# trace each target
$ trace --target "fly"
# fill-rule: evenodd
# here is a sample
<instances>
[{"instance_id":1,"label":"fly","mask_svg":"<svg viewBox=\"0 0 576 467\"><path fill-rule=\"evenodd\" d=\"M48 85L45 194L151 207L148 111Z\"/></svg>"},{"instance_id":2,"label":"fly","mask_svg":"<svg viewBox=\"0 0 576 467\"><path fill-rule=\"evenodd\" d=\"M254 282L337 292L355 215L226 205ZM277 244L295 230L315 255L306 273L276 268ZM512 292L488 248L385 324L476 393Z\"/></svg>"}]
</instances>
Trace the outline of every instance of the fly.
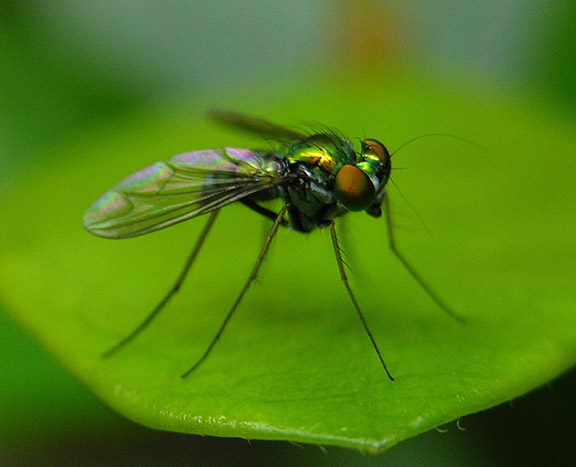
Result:
<instances>
[{"instance_id":1,"label":"fly","mask_svg":"<svg viewBox=\"0 0 576 467\"><path fill-rule=\"evenodd\" d=\"M114 355L144 331L180 289L215 221L220 208L237 201L257 213L270 219L273 223L246 282L210 343L195 364L182 374L183 378L195 371L208 357L255 279L272 241L280 227L288 227L305 234L317 228L329 228L340 277L355 310L388 378L393 380L349 282L335 226L335 219L352 212L365 211L370 217L379 218L384 211L388 233L389 248L415 280L441 309L457 321L464 321L433 290L396 246L386 187L391 173L391 155L383 144L374 139L363 139L357 152L348 139L333 130L309 134L279 126L266 121L227 111L211 111L210 116L220 123L279 142L277 150L257 150L227 147L189 152L177 155L167 161L154 164L131 175L99 198L86 212L83 219L84 225L94 235L109 238L127 238L150 233L207 213L208 219L175 284L140 325L103 355L104 359ZM279 198L284 205L277 213L269 209L262 203Z\"/></svg>"}]
</instances>

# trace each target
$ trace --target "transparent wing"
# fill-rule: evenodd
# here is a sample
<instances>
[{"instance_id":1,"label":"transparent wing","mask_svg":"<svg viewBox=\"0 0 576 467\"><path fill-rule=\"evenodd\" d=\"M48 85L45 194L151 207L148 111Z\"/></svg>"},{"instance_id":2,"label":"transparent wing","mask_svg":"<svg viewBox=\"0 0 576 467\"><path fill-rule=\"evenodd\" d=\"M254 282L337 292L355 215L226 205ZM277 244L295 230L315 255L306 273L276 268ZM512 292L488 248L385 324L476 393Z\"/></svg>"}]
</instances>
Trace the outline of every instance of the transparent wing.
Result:
<instances>
[{"instance_id":1,"label":"transparent wing","mask_svg":"<svg viewBox=\"0 0 576 467\"><path fill-rule=\"evenodd\" d=\"M86 212L83 219L85 227L92 233L99 236L111 238L127 238L152 232L217 209L255 193L271 188L282 181L279 164L276 159L261 152L236 148L222 148L185 153L175 156L167 162L159 162L131 175L102 196Z\"/></svg>"},{"instance_id":2,"label":"transparent wing","mask_svg":"<svg viewBox=\"0 0 576 467\"><path fill-rule=\"evenodd\" d=\"M262 119L248 116L232 111L213 109L208 112L208 117L220 124L234 128L243 131L255 134L265 138L269 138L281 142L289 142L295 140L301 140L306 138L306 135L291 129L280 126Z\"/></svg>"}]
</instances>

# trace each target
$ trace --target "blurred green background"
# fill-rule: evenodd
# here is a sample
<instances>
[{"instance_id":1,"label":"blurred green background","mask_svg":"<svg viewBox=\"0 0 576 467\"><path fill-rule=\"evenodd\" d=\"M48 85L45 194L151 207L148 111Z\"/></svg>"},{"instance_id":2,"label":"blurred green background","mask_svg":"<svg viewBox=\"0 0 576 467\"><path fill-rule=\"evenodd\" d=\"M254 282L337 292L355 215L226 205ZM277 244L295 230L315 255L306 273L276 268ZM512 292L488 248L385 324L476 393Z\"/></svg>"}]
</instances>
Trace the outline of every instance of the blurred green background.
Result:
<instances>
[{"instance_id":1,"label":"blurred green background","mask_svg":"<svg viewBox=\"0 0 576 467\"><path fill-rule=\"evenodd\" d=\"M113 1L85 2L66 0L55 2L0 2L0 58L2 66L0 85L0 196L25 178L27 167L52 163L45 155L50 149L95 125L128 119L133 113L176 102L181 95L213 96L214 105L240 100L266 82L279 87L296 86L290 79L311 69L315 73L333 62L359 68L378 61L400 68L411 68L440 76L446 82L480 95L493 85L517 94L529 91L548 103L559 115L576 119L576 6L570 1L517 0L472 2L420 0L392 2L304 1L282 2L248 1ZM463 432L451 425L448 433L432 432L399 445L385 456L369 457L331 447L327 454L310 445L302 449L289 444L205 438L157 432L134 425L113 414L59 366L6 316L0 313L0 414L0 462L4 465L255 465L561 465L575 454L572 440L576 437L574 375L568 375L541 390L515 402L462 420Z\"/></svg>"}]
</instances>

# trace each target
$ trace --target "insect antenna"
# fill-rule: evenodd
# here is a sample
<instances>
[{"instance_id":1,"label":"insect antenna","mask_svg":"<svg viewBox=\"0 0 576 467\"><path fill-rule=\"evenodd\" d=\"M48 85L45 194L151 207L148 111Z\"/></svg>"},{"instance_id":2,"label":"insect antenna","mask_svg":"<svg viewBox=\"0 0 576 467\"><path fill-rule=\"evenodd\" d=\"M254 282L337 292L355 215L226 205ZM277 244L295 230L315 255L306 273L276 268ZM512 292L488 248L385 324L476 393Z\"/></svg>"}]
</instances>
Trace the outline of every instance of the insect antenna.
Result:
<instances>
[{"instance_id":1,"label":"insect antenna","mask_svg":"<svg viewBox=\"0 0 576 467\"><path fill-rule=\"evenodd\" d=\"M335 222L331 220L330 225L330 229L333 246L340 274L343 283L352 302L356 312L360 319L366 332L389 379L394 382L394 380L386 365L376 342L372 334L365 318L361 310L358 302L349 284L348 278L345 269L345 264L343 260L341 251L336 231Z\"/></svg>"},{"instance_id":2,"label":"insect antenna","mask_svg":"<svg viewBox=\"0 0 576 467\"><path fill-rule=\"evenodd\" d=\"M108 358L115 354L136 338L139 334L145 330L164 308L172 298L179 290L188 274L215 221L219 211L212 212L193 248L181 272L173 286L165 296L139 326L134 329L131 333L109 350L102 354L102 358Z\"/></svg>"},{"instance_id":3,"label":"insect antenna","mask_svg":"<svg viewBox=\"0 0 576 467\"><path fill-rule=\"evenodd\" d=\"M471 145L477 148L482 150L487 151L487 149L465 138L449 134L443 133L429 133L431 134L426 134L415 137L411 139L404 143L400 146L394 151L390 154L390 157L394 156L397 153L402 149L408 145L416 141L424 138L437 136L444 137L452 138Z\"/></svg>"},{"instance_id":4,"label":"insect antenna","mask_svg":"<svg viewBox=\"0 0 576 467\"><path fill-rule=\"evenodd\" d=\"M260 252L251 272L244 286L233 305L224 319L220 327L202 356L199 359L191 368L180 376L184 379L197 369L206 359L220 338L229 322L239 306L243 298L249 289L252 283L256 278L259 270L273 239L282 223L289 206L284 205L276 218L272 227Z\"/></svg>"},{"instance_id":5,"label":"insect antenna","mask_svg":"<svg viewBox=\"0 0 576 467\"><path fill-rule=\"evenodd\" d=\"M387 193L383 198L383 203L388 233L388 239L389 247L392 252L414 279L437 305L441 309L449 316L453 319L464 324L468 320L450 308L423 278L420 274L402 253L398 249L395 238L388 195Z\"/></svg>"}]
</instances>

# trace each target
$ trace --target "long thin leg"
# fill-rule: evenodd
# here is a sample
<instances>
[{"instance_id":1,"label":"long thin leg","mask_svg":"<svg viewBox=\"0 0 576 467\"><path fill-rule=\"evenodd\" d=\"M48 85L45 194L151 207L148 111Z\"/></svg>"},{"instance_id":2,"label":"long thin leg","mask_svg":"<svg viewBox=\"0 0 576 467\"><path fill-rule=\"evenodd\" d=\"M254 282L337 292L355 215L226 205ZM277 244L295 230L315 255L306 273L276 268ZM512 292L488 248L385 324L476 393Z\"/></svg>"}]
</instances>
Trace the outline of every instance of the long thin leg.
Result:
<instances>
[{"instance_id":1,"label":"long thin leg","mask_svg":"<svg viewBox=\"0 0 576 467\"><path fill-rule=\"evenodd\" d=\"M350 286L346 272L336 232L335 223L331 220L330 227L331 235L335 254L342 282L343 282L345 287L357 313L364 327L365 331L370 339L380 361L387 375L391 381L395 381L390 373L386 365L376 342L369 328L365 318L362 312L355 296Z\"/></svg>"},{"instance_id":2,"label":"long thin leg","mask_svg":"<svg viewBox=\"0 0 576 467\"><path fill-rule=\"evenodd\" d=\"M260 205L254 201L248 199L244 199L239 201L247 207L269 219L275 221L277 217L277 213L264 207ZM288 222L284 219L282 221L282 225L288 226Z\"/></svg>"},{"instance_id":3,"label":"long thin leg","mask_svg":"<svg viewBox=\"0 0 576 467\"><path fill-rule=\"evenodd\" d=\"M352 233L349 227L350 223L349 222L350 218L346 216L343 216L338 219L337 229L339 242L344 247L341 251L346 265L348 261L353 264L356 279L364 279L368 276L357 249L358 243L354 241Z\"/></svg>"},{"instance_id":4,"label":"long thin leg","mask_svg":"<svg viewBox=\"0 0 576 467\"><path fill-rule=\"evenodd\" d=\"M252 283L256 278L261 265L264 259L272 241L283 222L284 215L286 214L287 206L284 206L277 216L256 261L249 277L233 305L224 319L216 334L202 356L199 359L191 368L180 376L184 379L197 369L206 359L220 338L229 322L236 311L246 293L249 289Z\"/></svg>"},{"instance_id":5,"label":"long thin leg","mask_svg":"<svg viewBox=\"0 0 576 467\"><path fill-rule=\"evenodd\" d=\"M398 249L395 240L388 195L384 197L383 203L385 214L388 233L389 247L396 257L415 280L436 304L441 309L449 316L453 319L461 323L465 323L467 319L450 308L423 278L420 274Z\"/></svg>"},{"instance_id":6,"label":"long thin leg","mask_svg":"<svg viewBox=\"0 0 576 467\"><path fill-rule=\"evenodd\" d=\"M215 221L219 211L212 212L182 270L175 283L166 295L138 327L134 329L131 333L101 356L107 359L119 351L138 336L141 332L145 330L171 299L179 290L190 270L205 240Z\"/></svg>"}]
</instances>

